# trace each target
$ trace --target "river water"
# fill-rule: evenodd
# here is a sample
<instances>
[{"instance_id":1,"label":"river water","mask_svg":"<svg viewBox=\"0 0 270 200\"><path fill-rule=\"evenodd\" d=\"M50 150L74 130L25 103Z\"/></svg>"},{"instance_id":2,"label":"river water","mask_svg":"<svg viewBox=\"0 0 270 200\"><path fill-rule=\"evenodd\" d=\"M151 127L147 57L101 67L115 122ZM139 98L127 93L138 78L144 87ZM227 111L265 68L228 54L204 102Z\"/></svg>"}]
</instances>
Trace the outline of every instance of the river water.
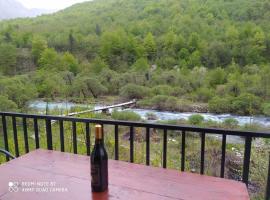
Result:
<instances>
[{"instance_id":1,"label":"river water","mask_svg":"<svg viewBox=\"0 0 270 200\"><path fill-rule=\"evenodd\" d=\"M204 117L204 120L209 120L220 123L227 119L232 118L238 121L238 124L241 125L249 124L253 123L261 125L261 126L270 127L270 117L260 116L243 116L227 114L200 113L199 114ZM101 108L104 106L96 105L92 106L94 105L79 104L68 102L51 102L47 104L46 102L42 101L34 101L29 104L29 107L36 110L41 113L45 113L46 107L50 110L54 110L56 109L63 112L71 109L74 107L79 107L87 109L88 108ZM142 109L128 108L130 109L126 109L134 112L140 115L143 119L147 120L147 113L151 113L155 115L157 118L156 120L188 120L188 118L192 115L196 114L198 113L188 112L175 112L161 111L146 109Z\"/></svg>"},{"instance_id":2,"label":"river water","mask_svg":"<svg viewBox=\"0 0 270 200\"><path fill-rule=\"evenodd\" d=\"M94 105L80 104L69 102L51 102L47 103L43 101L34 101L29 103L29 108L33 109L37 112L43 114L45 113L46 109L50 111L54 110L58 110L60 114L68 112L75 107L79 107L83 109L87 109L100 108L105 107L101 105ZM127 110L132 111L140 115L143 119L151 122L161 120L187 120L190 116L199 113L187 112L175 112L161 111L146 109L142 109L128 108ZM242 116L227 114L200 113L199 114L204 117L204 120L209 120L221 123L225 120L231 118L237 120L239 125L243 125L247 124L254 123L261 125L261 126L270 127L270 117L260 116L252 116L254 117L246 116ZM236 144L243 144L244 142L243 138L236 136L227 136L227 143ZM156 120L147 120L147 113L151 113L156 116ZM221 135L210 135L216 139L221 140ZM112 109L109 111L112 112ZM122 109L117 109L120 110Z\"/></svg>"}]
</instances>

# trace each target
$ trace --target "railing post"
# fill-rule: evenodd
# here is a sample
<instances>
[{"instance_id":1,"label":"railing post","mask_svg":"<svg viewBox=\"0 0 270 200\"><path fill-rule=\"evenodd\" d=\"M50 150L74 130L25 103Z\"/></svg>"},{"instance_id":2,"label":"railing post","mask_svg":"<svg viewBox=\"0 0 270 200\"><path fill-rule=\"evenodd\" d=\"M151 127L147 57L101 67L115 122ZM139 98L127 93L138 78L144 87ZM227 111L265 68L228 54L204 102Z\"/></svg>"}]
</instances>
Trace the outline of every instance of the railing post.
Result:
<instances>
[{"instance_id":1,"label":"railing post","mask_svg":"<svg viewBox=\"0 0 270 200\"><path fill-rule=\"evenodd\" d=\"M3 132L4 142L5 150L8 151L9 151L8 139L7 132L6 120L6 116L4 115L2 115L2 124ZM6 161L9 161L9 158L6 154Z\"/></svg>"},{"instance_id":2,"label":"railing post","mask_svg":"<svg viewBox=\"0 0 270 200\"><path fill-rule=\"evenodd\" d=\"M27 124L26 117L23 117L23 127L24 137L25 149L25 153L28 153L29 151L28 137Z\"/></svg>"},{"instance_id":3,"label":"railing post","mask_svg":"<svg viewBox=\"0 0 270 200\"><path fill-rule=\"evenodd\" d=\"M18 141L17 132L16 117L14 116L12 116L12 120L13 132L14 143L15 149L15 153L16 157L19 157L19 152Z\"/></svg>"},{"instance_id":4,"label":"railing post","mask_svg":"<svg viewBox=\"0 0 270 200\"><path fill-rule=\"evenodd\" d=\"M269 200L270 200L270 154L269 152L269 157L268 172L267 184L266 189L266 198L264 199Z\"/></svg>"},{"instance_id":5,"label":"railing post","mask_svg":"<svg viewBox=\"0 0 270 200\"><path fill-rule=\"evenodd\" d=\"M91 140L90 142L91 133L90 130L89 123L86 123L86 128L85 126L86 130L86 141L87 155L90 156L90 150L91 152L90 146L91 142L90 144Z\"/></svg>"},{"instance_id":6,"label":"railing post","mask_svg":"<svg viewBox=\"0 0 270 200\"><path fill-rule=\"evenodd\" d=\"M163 168L166 168L167 166L167 129L164 129L163 142Z\"/></svg>"},{"instance_id":7,"label":"railing post","mask_svg":"<svg viewBox=\"0 0 270 200\"><path fill-rule=\"evenodd\" d=\"M46 129L47 143L47 148L48 150L52 150L53 149L52 144L52 137L51 124L51 120L47 118L46 121Z\"/></svg>"},{"instance_id":8,"label":"railing post","mask_svg":"<svg viewBox=\"0 0 270 200\"><path fill-rule=\"evenodd\" d=\"M149 166L150 164L150 128L147 127L146 130L146 165Z\"/></svg>"},{"instance_id":9,"label":"railing post","mask_svg":"<svg viewBox=\"0 0 270 200\"><path fill-rule=\"evenodd\" d=\"M205 133L201 133L201 163L200 170L200 174L204 174L204 169L205 155Z\"/></svg>"},{"instance_id":10,"label":"railing post","mask_svg":"<svg viewBox=\"0 0 270 200\"><path fill-rule=\"evenodd\" d=\"M76 129L76 123L74 120L72 123L73 140L73 150L74 154L77 154L77 129L76 131L77 127Z\"/></svg>"},{"instance_id":11,"label":"railing post","mask_svg":"<svg viewBox=\"0 0 270 200\"><path fill-rule=\"evenodd\" d=\"M65 152L64 137L64 131L63 120L60 120L59 123L60 139L61 152Z\"/></svg>"},{"instance_id":12,"label":"railing post","mask_svg":"<svg viewBox=\"0 0 270 200\"><path fill-rule=\"evenodd\" d=\"M250 165L250 161L251 149L252 137L248 136L245 139L245 148L244 157L243 170L242 179L244 183L248 186L249 171Z\"/></svg>"},{"instance_id":13,"label":"railing post","mask_svg":"<svg viewBox=\"0 0 270 200\"><path fill-rule=\"evenodd\" d=\"M182 142L181 146L182 144L181 149L181 171L185 171L185 152L186 138L185 140L186 136L186 132L184 131L182 131Z\"/></svg>"},{"instance_id":14,"label":"railing post","mask_svg":"<svg viewBox=\"0 0 270 200\"><path fill-rule=\"evenodd\" d=\"M134 161L134 127L131 126L130 129L130 162L133 163Z\"/></svg>"},{"instance_id":15,"label":"railing post","mask_svg":"<svg viewBox=\"0 0 270 200\"><path fill-rule=\"evenodd\" d=\"M36 149L40 148L39 147L39 131L37 118L34 118L34 127L35 137Z\"/></svg>"},{"instance_id":16,"label":"railing post","mask_svg":"<svg viewBox=\"0 0 270 200\"><path fill-rule=\"evenodd\" d=\"M118 131L118 125L115 125L115 160L119 160L119 138L118 133L119 129Z\"/></svg>"},{"instance_id":17,"label":"railing post","mask_svg":"<svg viewBox=\"0 0 270 200\"><path fill-rule=\"evenodd\" d=\"M223 178L224 178L225 166L226 150L226 134L223 134L222 137L222 153L221 162L221 166L220 177Z\"/></svg>"}]
</instances>

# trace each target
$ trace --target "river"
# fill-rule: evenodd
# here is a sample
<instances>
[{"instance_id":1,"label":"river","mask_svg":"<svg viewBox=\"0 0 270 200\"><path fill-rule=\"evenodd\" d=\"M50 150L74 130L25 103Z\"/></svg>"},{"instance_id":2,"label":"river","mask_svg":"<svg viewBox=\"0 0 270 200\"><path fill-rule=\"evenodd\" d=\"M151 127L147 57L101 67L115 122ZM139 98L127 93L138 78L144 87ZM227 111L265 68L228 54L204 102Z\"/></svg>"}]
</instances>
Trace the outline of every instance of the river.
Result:
<instances>
[{"instance_id":1,"label":"river","mask_svg":"<svg viewBox=\"0 0 270 200\"><path fill-rule=\"evenodd\" d=\"M209 120L220 123L227 119L231 118L237 120L239 125L242 125L254 123L262 126L269 127L270 127L270 117L262 116L243 116L228 114L223 114L203 113L199 113L199 114L204 117L204 120ZM54 110L56 109L63 112L71 109L74 107L79 107L87 109L88 108L100 108L103 106L97 105L92 106L94 105L79 104L68 102L51 102L47 104L46 102L42 101L34 101L29 104L29 107L36 110L41 113L44 113L46 109L47 106L49 110ZM140 115L143 119L147 120L147 113L151 113L155 115L157 118L156 120L188 120L188 119L191 115L198 114L198 113L188 112L175 112L161 111L146 109L142 109L128 108L130 109L126 109L134 112Z\"/></svg>"},{"instance_id":2,"label":"river","mask_svg":"<svg viewBox=\"0 0 270 200\"><path fill-rule=\"evenodd\" d=\"M199 113L189 112L175 112L161 111L146 109L129 108L124 110L132 111L138 114L145 120L150 122L154 122L160 120L187 120L190 116ZM83 109L100 108L104 107L101 105L94 105L80 104L69 102L50 102L47 104L46 102L38 100L38 101L31 101L28 107L41 114L45 114L46 108L50 111L54 110L54 111L58 110L59 114L64 113L67 111L70 112L71 109L75 107L79 107ZM255 123L265 127L270 127L270 117L262 116L243 116L227 114L200 113L199 114L204 117L204 120L210 120L221 123L225 120L231 118L237 120L239 125L243 125L253 123ZM227 143L236 144L244 144L243 138L236 136L227 136ZM157 117L156 120L147 120L147 113L152 113ZM210 135L216 139L221 140L221 135ZM110 112L113 110L111 108Z\"/></svg>"}]
</instances>

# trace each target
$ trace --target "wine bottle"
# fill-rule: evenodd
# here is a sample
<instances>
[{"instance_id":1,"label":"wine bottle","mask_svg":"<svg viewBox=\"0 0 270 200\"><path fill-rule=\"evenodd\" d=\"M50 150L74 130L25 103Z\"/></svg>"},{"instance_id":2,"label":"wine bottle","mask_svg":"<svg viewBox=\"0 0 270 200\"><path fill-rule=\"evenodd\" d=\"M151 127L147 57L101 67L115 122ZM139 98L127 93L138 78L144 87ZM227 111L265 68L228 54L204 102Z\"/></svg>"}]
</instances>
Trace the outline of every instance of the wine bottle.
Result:
<instances>
[{"instance_id":1,"label":"wine bottle","mask_svg":"<svg viewBox=\"0 0 270 200\"><path fill-rule=\"evenodd\" d=\"M91 154L91 184L92 192L102 192L108 189L108 156L106 150L104 146L103 134L101 125L96 125L95 128L95 145L93 150Z\"/></svg>"}]
</instances>

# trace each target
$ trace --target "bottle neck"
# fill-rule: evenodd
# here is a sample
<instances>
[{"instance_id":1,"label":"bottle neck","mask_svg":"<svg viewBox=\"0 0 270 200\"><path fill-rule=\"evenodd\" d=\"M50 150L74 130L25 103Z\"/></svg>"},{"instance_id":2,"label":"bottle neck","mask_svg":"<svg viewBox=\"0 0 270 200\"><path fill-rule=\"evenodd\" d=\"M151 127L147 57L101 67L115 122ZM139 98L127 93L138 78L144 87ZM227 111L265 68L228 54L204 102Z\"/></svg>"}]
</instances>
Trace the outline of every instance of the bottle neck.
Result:
<instances>
[{"instance_id":1,"label":"bottle neck","mask_svg":"<svg viewBox=\"0 0 270 200\"><path fill-rule=\"evenodd\" d=\"M104 142L102 138L100 139L95 139L95 144L104 144Z\"/></svg>"}]
</instances>

